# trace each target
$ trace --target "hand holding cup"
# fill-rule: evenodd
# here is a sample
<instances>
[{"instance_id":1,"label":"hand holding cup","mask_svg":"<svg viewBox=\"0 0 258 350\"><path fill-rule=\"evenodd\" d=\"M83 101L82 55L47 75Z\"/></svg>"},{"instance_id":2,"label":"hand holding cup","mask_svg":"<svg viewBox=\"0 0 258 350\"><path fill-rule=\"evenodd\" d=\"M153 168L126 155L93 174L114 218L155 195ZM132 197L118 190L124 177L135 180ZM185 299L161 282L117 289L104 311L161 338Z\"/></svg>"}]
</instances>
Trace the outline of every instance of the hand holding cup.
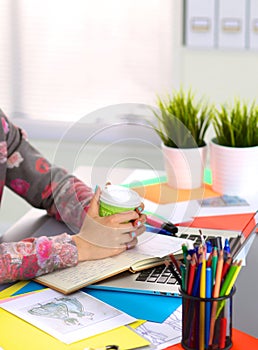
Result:
<instances>
[{"instance_id":1,"label":"hand holding cup","mask_svg":"<svg viewBox=\"0 0 258 350\"><path fill-rule=\"evenodd\" d=\"M140 197L136 192L121 186L107 185L101 193L100 188L98 188L92 200L84 222L78 236L82 239L87 241L90 243L99 247L111 249L117 249L121 251L132 248L137 244L137 237L145 231L144 223L146 220L146 216L140 213L144 207Z\"/></svg>"}]
</instances>

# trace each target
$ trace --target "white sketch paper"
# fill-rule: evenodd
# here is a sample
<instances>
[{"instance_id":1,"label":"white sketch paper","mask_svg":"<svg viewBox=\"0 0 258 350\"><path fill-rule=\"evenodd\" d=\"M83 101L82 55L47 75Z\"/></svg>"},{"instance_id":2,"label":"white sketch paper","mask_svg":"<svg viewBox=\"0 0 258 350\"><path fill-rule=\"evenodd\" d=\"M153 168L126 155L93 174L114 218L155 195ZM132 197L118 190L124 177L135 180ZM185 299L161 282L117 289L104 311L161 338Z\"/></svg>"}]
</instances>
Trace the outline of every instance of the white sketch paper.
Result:
<instances>
[{"instance_id":1,"label":"white sketch paper","mask_svg":"<svg viewBox=\"0 0 258 350\"><path fill-rule=\"evenodd\" d=\"M1 307L48 333L58 339L67 344L104 332L135 321L134 318L107 304L83 292L77 292L70 295L64 295L55 291L47 289L41 292L3 303Z\"/></svg>"},{"instance_id":2,"label":"white sketch paper","mask_svg":"<svg viewBox=\"0 0 258 350\"><path fill-rule=\"evenodd\" d=\"M146 322L137 327L135 330L137 333L149 341L154 345L156 349L163 349L167 347L178 343L181 341L182 333L182 307L181 305L162 323L150 322Z\"/></svg>"}]
</instances>

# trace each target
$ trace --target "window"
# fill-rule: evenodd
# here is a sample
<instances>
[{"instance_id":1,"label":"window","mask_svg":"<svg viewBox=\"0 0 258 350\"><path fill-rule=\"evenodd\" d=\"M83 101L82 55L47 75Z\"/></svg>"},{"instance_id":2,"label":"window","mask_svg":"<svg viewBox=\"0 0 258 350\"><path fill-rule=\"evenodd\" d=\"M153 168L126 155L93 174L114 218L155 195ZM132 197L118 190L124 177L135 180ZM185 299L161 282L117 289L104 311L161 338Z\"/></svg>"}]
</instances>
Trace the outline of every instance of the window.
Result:
<instances>
[{"instance_id":1,"label":"window","mask_svg":"<svg viewBox=\"0 0 258 350\"><path fill-rule=\"evenodd\" d=\"M156 98L156 94L166 92L177 84L178 73L174 68L176 57L174 50L175 44L175 35L179 36L177 22L178 14L174 12L180 8L181 1L161 0L45 0L0 0L0 92L1 108L12 117L23 117L35 120L73 122L98 109L115 104L128 103L154 105Z\"/></svg>"}]
</instances>

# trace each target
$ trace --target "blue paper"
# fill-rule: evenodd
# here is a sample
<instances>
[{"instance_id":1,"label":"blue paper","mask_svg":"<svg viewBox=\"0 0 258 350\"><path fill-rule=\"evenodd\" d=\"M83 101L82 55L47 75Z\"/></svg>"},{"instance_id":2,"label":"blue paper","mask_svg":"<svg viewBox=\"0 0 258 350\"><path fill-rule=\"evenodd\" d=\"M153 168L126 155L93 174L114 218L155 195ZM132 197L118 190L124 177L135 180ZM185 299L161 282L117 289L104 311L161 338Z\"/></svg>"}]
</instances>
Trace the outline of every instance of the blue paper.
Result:
<instances>
[{"instance_id":1,"label":"blue paper","mask_svg":"<svg viewBox=\"0 0 258 350\"><path fill-rule=\"evenodd\" d=\"M44 286L40 284L33 281L30 281L30 282L13 294L13 296L21 294L24 294L29 292L36 291L47 288L47 287Z\"/></svg>"},{"instance_id":2,"label":"blue paper","mask_svg":"<svg viewBox=\"0 0 258 350\"><path fill-rule=\"evenodd\" d=\"M100 290L95 289L83 288L82 290L93 296L134 317L138 319L161 323L163 322L181 305L182 301L181 297L177 297L156 295L140 293Z\"/></svg>"}]
</instances>

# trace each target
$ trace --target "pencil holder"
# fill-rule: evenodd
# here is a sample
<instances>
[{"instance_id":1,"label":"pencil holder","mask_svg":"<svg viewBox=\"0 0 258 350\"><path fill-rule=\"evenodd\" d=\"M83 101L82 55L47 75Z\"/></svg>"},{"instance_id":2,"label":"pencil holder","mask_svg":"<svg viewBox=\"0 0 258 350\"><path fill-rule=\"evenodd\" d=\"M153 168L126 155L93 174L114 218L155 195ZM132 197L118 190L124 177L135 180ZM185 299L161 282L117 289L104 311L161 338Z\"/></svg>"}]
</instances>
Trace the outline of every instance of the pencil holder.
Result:
<instances>
[{"instance_id":1,"label":"pencil holder","mask_svg":"<svg viewBox=\"0 0 258 350\"><path fill-rule=\"evenodd\" d=\"M222 297L214 298L201 298L190 295L181 290L182 300L182 339L181 343L183 348L187 350L203 350L222 349L226 350L232 348L232 316L233 296L236 290L235 285L232 289L230 294Z\"/></svg>"}]
</instances>

